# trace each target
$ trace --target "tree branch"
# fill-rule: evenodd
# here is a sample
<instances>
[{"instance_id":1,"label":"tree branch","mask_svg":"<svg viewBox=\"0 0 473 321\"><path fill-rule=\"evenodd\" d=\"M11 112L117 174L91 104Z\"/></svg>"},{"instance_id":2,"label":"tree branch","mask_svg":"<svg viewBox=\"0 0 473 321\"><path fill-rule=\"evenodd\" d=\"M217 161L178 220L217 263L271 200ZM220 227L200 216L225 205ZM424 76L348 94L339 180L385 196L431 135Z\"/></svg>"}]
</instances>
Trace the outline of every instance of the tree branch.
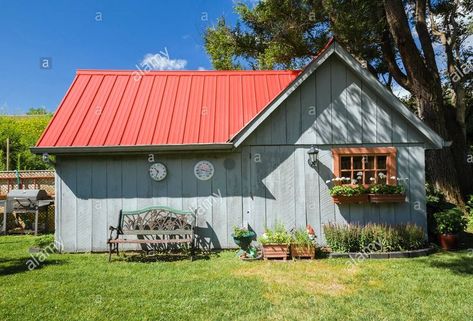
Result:
<instances>
[{"instance_id":1,"label":"tree branch","mask_svg":"<svg viewBox=\"0 0 473 321\"><path fill-rule=\"evenodd\" d=\"M427 67L433 72L434 76L438 76L439 75L432 43L428 29L426 21L426 10L427 12L426 1L428 0L416 0L415 9L415 28L417 32L422 49Z\"/></svg>"}]
</instances>

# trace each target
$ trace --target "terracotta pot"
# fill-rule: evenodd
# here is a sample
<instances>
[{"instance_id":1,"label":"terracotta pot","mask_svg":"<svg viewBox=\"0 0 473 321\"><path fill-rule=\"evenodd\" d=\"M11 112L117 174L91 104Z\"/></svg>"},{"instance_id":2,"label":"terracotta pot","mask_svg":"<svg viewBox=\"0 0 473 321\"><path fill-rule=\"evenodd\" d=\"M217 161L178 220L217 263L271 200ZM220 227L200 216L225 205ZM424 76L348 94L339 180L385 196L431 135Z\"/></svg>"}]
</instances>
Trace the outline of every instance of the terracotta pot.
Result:
<instances>
[{"instance_id":1,"label":"terracotta pot","mask_svg":"<svg viewBox=\"0 0 473 321\"><path fill-rule=\"evenodd\" d=\"M265 260L271 258L277 258L285 260L287 259L289 252L289 245L287 244L266 244L264 245L263 246L263 256Z\"/></svg>"},{"instance_id":2,"label":"terracotta pot","mask_svg":"<svg viewBox=\"0 0 473 321\"><path fill-rule=\"evenodd\" d=\"M371 203L401 203L405 202L406 195L404 194L369 194L369 199Z\"/></svg>"},{"instance_id":3,"label":"terracotta pot","mask_svg":"<svg viewBox=\"0 0 473 321\"><path fill-rule=\"evenodd\" d=\"M447 250L457 249L458 239L458 234L440 234L439 237L439 242L442 249Z\"/></svg>"},{"instance_id":4,"label":"terracotta pot","mask_svg":"<svg viewBox=\"0 0 473 321\"><path fill-rule=\"evenodd\" d=\"M291 244L291 254L292 258L307 258L314 259L315 257L315 247L313 246L300 245L296 244Z\"/></svg>"},{"instance_id":5,"label":"terracotta pot","mask_svg":"<svg viewBox=\"0 0 473 321\"><path fill-rule=\"evenodd\" d=\"M354 204L367 203L369 199L368 196L368 194L362 194L364 195L348 196L332 196L333 202L337 204Z\"/></svg>"}]
</instances>

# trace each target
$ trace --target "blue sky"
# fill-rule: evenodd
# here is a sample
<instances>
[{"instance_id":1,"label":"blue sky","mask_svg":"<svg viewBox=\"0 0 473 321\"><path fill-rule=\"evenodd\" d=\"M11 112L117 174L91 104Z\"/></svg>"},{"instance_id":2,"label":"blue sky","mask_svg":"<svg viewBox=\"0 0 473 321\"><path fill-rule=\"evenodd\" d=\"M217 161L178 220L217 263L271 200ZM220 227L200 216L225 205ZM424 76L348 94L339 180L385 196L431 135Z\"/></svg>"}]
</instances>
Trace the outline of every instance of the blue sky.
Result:
<instances>
[{"instance_id":1,"label":"blue sky","mask_svg":"<svg viewBox=\"0 0 473 321\"><path fill-rule=\"evenodd\" d=\"M23 0L0 0L0 114L22 114L31 107L44 107L50 111L54 111L71 83L77 69L136 69L146 57L167 52L169 59L163 62L160 68L211 69L211 65L203 47L202 35L206 27L216 23L218 17L224 16L232 25L236 20L232 0L141 0L137 1L125 0L53 0L49 1ZM51 69L41 69L42 58L47 58L51 63Z\"/></svg>"}]
</instances>

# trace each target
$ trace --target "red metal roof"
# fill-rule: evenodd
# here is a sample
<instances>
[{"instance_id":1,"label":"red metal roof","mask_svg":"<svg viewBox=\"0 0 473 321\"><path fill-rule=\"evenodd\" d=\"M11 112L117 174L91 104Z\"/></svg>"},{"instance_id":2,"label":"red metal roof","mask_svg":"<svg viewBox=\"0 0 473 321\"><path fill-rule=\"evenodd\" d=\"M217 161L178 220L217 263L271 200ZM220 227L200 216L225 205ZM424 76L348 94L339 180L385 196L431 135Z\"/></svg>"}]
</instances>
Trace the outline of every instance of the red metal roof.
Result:
<instances>
[{"instance_id":1,"label":"red metal roof","mask_svg":"<svg viewBox=\"0 0 473 321\"><path fill-rule=\"evenodd\" d=\"M37 147L68 147L121 146L188 144L208 144L225 143L238 132L299 75L300 71L162 71L142 72L138 71L80 70L50 123L37 143Z\"/></svg>"}]
</instances>

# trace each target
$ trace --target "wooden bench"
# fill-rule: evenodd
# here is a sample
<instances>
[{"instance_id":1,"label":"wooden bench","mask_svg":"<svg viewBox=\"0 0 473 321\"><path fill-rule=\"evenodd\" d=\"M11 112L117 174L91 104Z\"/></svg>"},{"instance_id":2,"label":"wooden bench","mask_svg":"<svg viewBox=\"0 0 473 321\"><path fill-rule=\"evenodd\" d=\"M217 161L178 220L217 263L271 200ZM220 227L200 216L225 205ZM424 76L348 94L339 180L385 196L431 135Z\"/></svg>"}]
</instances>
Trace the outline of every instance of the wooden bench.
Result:
<instances>
[{"instance_id":1,"label":"wooden bench","mask_svg":"<svg viewBox=\"0 0 473 321\"><path fill-rule=\"evenodd\" d=\"M134 211L120 211L118 226L116 227L110 226L110 235L107 243L109 246L109 261L111 261L111 256L114 251L119 255L119 244L131 243L132 244L148 244L152 245L167 244L187 244L190 248L190 257L193 261L195 249L195 237L194 233L196 218L194 213L161 206L154 206ZM127 236L135 236L137 238L127 239Z\"/></svg>"}]
</instances>

